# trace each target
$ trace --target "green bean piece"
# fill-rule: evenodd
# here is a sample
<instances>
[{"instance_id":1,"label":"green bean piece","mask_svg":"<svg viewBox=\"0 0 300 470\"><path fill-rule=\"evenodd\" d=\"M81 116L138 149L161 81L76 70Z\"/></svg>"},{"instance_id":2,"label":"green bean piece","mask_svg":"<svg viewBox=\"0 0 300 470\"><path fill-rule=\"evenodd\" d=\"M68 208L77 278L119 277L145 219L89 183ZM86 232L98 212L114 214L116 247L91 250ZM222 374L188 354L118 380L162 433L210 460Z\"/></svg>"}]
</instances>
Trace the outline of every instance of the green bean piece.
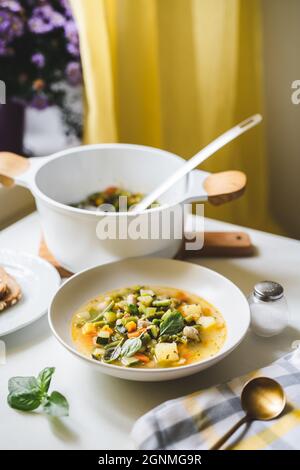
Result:
<instances>
[{"instance_id":1,"label":"green bean piece","mask_svg":"<svg viewBox=\"0 0 300 470\"><path fill-rule=\"evenodd\" d=\"M88 323L94 323L96 322L103 317L104 313L110 310L111 310L111 309L114 305L114 301L111 301L103 310L97 317L92 320L88 321Z\"/></svg>"}]
</instances>

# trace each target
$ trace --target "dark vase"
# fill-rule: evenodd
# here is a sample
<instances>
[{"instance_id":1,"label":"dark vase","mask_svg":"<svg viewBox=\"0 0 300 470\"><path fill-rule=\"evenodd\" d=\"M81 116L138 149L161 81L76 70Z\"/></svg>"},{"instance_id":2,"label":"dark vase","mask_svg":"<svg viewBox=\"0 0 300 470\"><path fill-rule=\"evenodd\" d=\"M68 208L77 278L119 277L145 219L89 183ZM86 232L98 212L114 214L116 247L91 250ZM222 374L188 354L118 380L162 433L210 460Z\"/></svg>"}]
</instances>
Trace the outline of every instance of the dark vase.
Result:
<instances>
[{"instance_id":1,"label":"dark vase","mask_svg":"<svg viewBox=\"0 0 300 470\"><path fill-rule=\"evenodd\" d=\"M0 151L8 151L12 152L23 155L23 144L24 126L24 122L25 108L20 104L8 102L8 103L0 105Z\"/></svg>"}]
</instances>

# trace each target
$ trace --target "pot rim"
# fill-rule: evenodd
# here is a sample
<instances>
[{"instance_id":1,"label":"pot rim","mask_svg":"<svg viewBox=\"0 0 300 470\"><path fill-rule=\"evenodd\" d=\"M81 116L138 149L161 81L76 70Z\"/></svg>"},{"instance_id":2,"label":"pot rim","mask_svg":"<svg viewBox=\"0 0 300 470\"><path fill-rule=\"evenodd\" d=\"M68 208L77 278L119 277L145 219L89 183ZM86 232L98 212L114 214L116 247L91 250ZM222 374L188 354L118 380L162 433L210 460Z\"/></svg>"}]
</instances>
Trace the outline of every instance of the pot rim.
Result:
<instances>
[{"instance_id":1,"label":"pot rim","mask_svg":"<svg viewBox=\"0 0 300 470\"><path fill-rule=\"evenodd\" d=\"M29 170L31 178L26 182L30 191L31 191L35 198L43 200L47 205L54 206L64 212L71 213L75 215L81 215L93 217L130 217L132 218L146 214L150 214L172 208L180 204L186 200L184 194L181 199L169 204L166 203L154 208L138 211L134 213L128 212L112 212L96 211L77 208L57 201L46 195L37 185L36 180L39 170L54 160L73 153L80 153L87 150L93 150L107 148L113 148L150 150L152 153L163 154L170 157L184 162L185 160L177 154L161 149L149 146L136 144L116 143L105 143L101 144L91 144L74 147L60 151L45 157L35 158L30 159L34 166ZM185 176L188 185L189 175ZM35 168L35 160L37 163L37 159L39 164Z\"/></svg>"}]
</instances>

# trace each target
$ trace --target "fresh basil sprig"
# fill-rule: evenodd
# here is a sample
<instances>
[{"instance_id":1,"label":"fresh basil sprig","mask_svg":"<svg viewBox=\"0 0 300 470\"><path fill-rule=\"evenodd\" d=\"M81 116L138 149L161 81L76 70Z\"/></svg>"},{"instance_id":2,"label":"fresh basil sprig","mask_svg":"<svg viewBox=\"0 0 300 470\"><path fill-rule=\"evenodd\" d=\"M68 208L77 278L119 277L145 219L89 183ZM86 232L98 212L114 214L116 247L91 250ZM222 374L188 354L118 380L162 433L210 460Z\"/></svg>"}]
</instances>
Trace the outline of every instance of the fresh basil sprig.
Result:
<instances>
[{"instance_id":1,"label":"fresh basil sprig","mask_svg":"<svg viewBox=\"0 0 300 470\"><path fill-rule=\"evenodd\" d=\"M24 411L32 411L41 406L46 414L57 417L68 416L69 412L69 405L67 400L63 395L56 391L53 391L49 396L48 392L52 377L55 371L55 368L47 367L40 372L37 378L35 377L14 377L9 379L8 386L9 393L7 400L10 407Z\"/></svg>"},{"instance_id":2,"label":"fresh basil sprig","mask_svg":"<svg viewBox=\"0 0 300 470\"><path fill-rule=\"evenodd\" d=\"M141 349L142 345L142 342L140 338L131 338L126 340L121 348L120 356L121 355L123 357L130 357L132 356Z\"/></svg>"},{"instance_id":3,"label":"fresh basil sprig","mask_svg":"<svg viewBox=\"0 0 300 470\"><path fill-rule=\"evenodd\" d=\"M163 318L163 320L160 324L160 335L173 335L179 333L184 327L184 320L180 312L176 311L170 311L165 314L162 318Z\"/></svg>"}]
</instances>

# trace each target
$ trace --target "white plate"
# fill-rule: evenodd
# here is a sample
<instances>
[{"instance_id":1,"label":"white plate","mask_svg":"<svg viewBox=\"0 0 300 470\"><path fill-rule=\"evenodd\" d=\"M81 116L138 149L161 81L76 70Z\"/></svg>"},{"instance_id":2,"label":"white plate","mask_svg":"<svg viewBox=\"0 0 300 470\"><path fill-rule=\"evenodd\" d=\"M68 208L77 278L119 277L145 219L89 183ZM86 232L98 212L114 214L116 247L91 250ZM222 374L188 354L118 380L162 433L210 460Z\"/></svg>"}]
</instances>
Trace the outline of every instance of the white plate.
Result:
<instances>
[{"instance_id":1,"label":"white plate","mask_svg":"<svg viewBox=\"0 0 300 470\"><path fill-rule=\"evenodd\" d=\"M0 336L6 335L22 328L37 320L46 312L50 302L61 282L59 274L53 266L39 257L21 252L3 249L0 252L0 265L10 274L14 277L20 286L22 291L22 299L15 305L0 312Z\"/></svg>"},{"instance_id":2,"label":"white plate","mask_svg":"<svg viewBox=\"0 0 300 470\"><path fill-rule=\"evenodd\" d=\"M62 285L54 297L49 310L49 321L51 329L58 340L71 352L97 370L110 375L125 379L147 381L155 381L168 380L190 375L200 371L218 362L232 351L243 339L248 329L250 321L250 312L247 300L240 290L230 281L221 275L207 268L193 264L176 260L153 258L135 258L99 266L84 271L72 277ZM202 361L185 366L157 369L127 368L99 362L80 353L76 349L71 338L71 319L74 312L82 305L96 296L109 290L139 284L158 285L179 288L201 296L217 307L223 315L227 325L227 338L221 350L214 356Z\"/></svg>"}]
</instances>

